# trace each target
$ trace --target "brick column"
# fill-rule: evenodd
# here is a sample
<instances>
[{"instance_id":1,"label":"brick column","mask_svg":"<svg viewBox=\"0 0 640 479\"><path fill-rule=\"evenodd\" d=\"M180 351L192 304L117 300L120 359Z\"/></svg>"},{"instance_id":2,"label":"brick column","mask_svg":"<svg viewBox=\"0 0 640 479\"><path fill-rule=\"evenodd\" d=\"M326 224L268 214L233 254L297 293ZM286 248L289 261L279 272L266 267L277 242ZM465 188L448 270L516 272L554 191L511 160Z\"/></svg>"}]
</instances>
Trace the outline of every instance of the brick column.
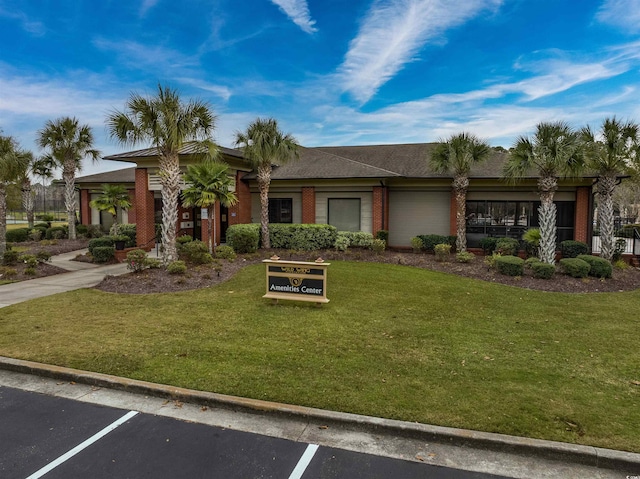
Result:
<instances>
[{"instance_id":1,"label":"brick column","mask_svg":"<svg viewBox=\"0 0 640 479\"><path fill-rule=\"evenodd\" d=\"M388 230L388 188L383 186L375 186L373 189L372 234L375 236L379 230Z\"/></svg>"},{"instance_id":2,"label":"brick column","mask_svg":"<svg viewBox=\"0 0 640 479\"><path fill-rule=\"evenodd\" d=\"M242 181L242 177L247 173L239 171L236 174L235 186L236 184L236 195L238 199L238 204L228 208L228 212L229 216L228 221L229 226L230 225L251 223L251 195L248 183Z\"/></svg>"},{"instance_id":3,"label":"brick column","mask_svg":"<svg viewBox=\"0 0 640 479\"><path fill-rule=\"evenodd\" d=\"M315 187L302 187L302 224L315 224L316 220L316 208Z\"/></svg>"},{"instance_id":4,"label":"brick column","mask_svg":"<svg viewBox=\"0 0 640 479\"><path fill-rule=\"evenodd\" d=\"M575 217L574 222L574 240L589 243L588 233L589 231L589 224L591 220L590 215L590 205L591 187L578 187L576 191Z\"/></svg>"},{"instance_id":5,"label":"brick column","mask_svg":"<svg viewBox=\"0 0 640 479\"><path fill-rule=\"evenodd\" d=\"M147 169L143 168L139 168L135 170L135 199L134 206L136 213L137 234L136 238L137 246L146 247L153 247L153 238L155 237L154 214L154 196L153 192L148 190L148 176Z\"/></svg>"},{"instance_id":6,"label":"brick column","mask_svg":"<svg viewBox=\"0 0 640 479\"><path fill-rule=\"evenodd\" d=\"M450 196L450 230L449 234L452 236L457 236L457 205L455 193L452 188Z\"/></svg>"},{"instance_id":7,"label":"brick column","mask_svg":"<svg viewBox=\"0 0 640 479\"><path fill-rule=\"evenodd\" d=\"M80 189L80 216L81 224L86 225L91 225L91 208L89 204L90 202L90 191L87 189Z\"/></svg>"}]
</instances>

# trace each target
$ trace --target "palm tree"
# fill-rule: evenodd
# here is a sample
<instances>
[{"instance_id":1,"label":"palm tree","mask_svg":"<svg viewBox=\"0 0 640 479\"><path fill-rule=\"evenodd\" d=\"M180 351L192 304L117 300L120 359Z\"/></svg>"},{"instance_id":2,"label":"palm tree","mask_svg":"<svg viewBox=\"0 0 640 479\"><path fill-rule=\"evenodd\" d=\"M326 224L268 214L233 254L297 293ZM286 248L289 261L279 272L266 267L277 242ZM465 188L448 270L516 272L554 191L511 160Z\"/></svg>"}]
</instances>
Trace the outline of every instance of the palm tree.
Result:
<instances>
[{"instance_id":1,"label":"palm tree","mask_svg":"<svg viewBox=\"0 0 640 479\"><path fill-rule=\"evenodd\" d=\"M111 137L124 145L134 145L144 142L149 142L157 149L159 158L159 172L162 188L162 239L163 261L165 265L177 259L176 238L178 215L178 204L181 178L179 158L180 150L186 142L195 142L205 154L213 154L216 150L211 138L215 123L215 117L208 104L199 100L190 100L187 104L183 103L177 91L159 85L156 97L145 98L133 92L126 104L124 112L115 111L108 115L107 126Z\"/></svg>"},{"instance_id":2,"label":"palm tree","mask_svg":"<svg viewBox=\"0 0 640 479\"><path fill-rule=\"evenodd\" d=\"M629 121L624 123L614 117L604 119L599 131L595 134L588 126L582 129L582 137L585 144L587 168L598 175L596 186L596 195L598 199L598 224L600 232L601 248L600 256L610 262L613 258L615 242L614 233L614 195L618 181L618 176L626 170L628 163L634 156L634 150L640 141L640 133L638 124Z\"/></svg>"},{"instance_id":3,"label":"palm tree","mask_svg":"<svg viewBox=\"0 0 640 479\"><path fill-rule=\"evenodd\" d=\"M92 208L96 208L100 211L105 211L111 214L113 218L110 234L114 235L118 235L119 232L117 220L117 212L119 208L121 209L128 210L132 205L128 192L125 187L121 185L103 184L101 194L89 203Z\"/></svg>"},{"instance_id":4,"label":"palm tree","mask_svg":"<svg viewBox=\"0 0 640 479\"><path fill-rule=\"evenodd\" d=\"M246 132L237 132L235 145L242 148L244 156L252 163L253 168L257 170L257 179L260 197L261 209L261 236L263 248L270 248L268 209L268 197L272 168L272 164L283 164L299 156L298 150L299 146L296 140L292 135L281 132L275 119L271 118L265 119L258 118L249 125Z\"/></svg>"},{"instance_id":5,"label":"palm tree","mask_svg":"<svg viewBox=\"0 0 640 479\"><path fill-rule=\"evenodd\" d=\"M26 167L28 160L28 152L21 150L18 144L12 137L0 135L0 258L4 257L6 249L6 233L7 193L7 187L12 184L20 180L21 174Z\"/></svg>"},{"instance_id":6,"label":"palm tree","mask_svg":"<svg viewBox=\"0 0 640 479\"><path fill-rule=\"evenodd\" d=\"M33 153L29 151L24 151L25 160L22 164L22 168L20 174L19 181L21 185L22 201L22 206L26 212L28 227L33 229L34 223L35 192L32 189L31 179L30 176L33 172L33 168L35 163Z\"/></svg>"},{"instance_id":7,"label":"palm tree","mask_svg":"<svg viewBox=\"0 0 640 479\"><path fill-rule=\"evenodd\" d=\"M440 142L431 155L430 160L431 167L438 173L453 173L453 179L452 186L456 200L456 251L461 252L466 251L466 199L469 182L468 174L473 166L486 160L491 149L489 145L472 134L463 132L451 136L448 140Z\"/></svg>"},{"instance_id":8,"label":"palm tree","mask_svg":"<svg viewBox=\"0 0 640 479\"><path fill-rule=\"evenodd\" d=\"M55 162L51 156L47 155L41 157L33 163L32 171L35 176L39 176L42 180L43 206L43 213L46 213L46 188L45 183L46 179L51 179L53 176L52 170L55 168Z\"/></svg>"},{"instance_id":9,"label":"palm tree","mask_svg":"<svg viewBox=\"0 0 640 479\"><path fill-rule=\"evenodd\" d=\"M222 163L206 161L198 164L188 166L184 179L187 185L182 194L182 202L184 207L198 207L207 209L208 227L208 247L211 254L215 254L215 239L216 235L215 206L217 202L226 207L235 205L238 200L235 194L230 191L235 181L228 175L228 166Z\"/></svg>"},{"instance_id":10,"label":"palm tree","mask_svg":"<svg viewBox=\"0 0 640 479\"><path fill-rule=\"evenodd\" d=\"M91 128L87 125L79 125L79 121L75 118L64 117L46 123L44 128L38 132L37 144L44 149L48 149L49 155L55 162L57 166L62 168L62 174L65 185L65 204L69 228L69 239L76 239L76 204L75 177L76 171L80 171L82 160L88 156L97 161L100 154L93 146L94 140Z\"/></svg>"},{"instance_id":11,"label":"palm tree","mask_svg":"<svg viewBox=\"0 0 640 479\"><path fill-rule=\"evenodd\" d=\"M563 121L557 122L543 122L537 125L535 133L531 139L523 136L518 139L511 151L504 169L503 173L506 178L514 181L522 178L529 173L537 172L539 176L537 183L542 206L538 208L540 233L539 256L540 260L549 264L555 264L556 238L556 207L554 203L554 194L557 189L559 178L578 176L583 167L583 155L579 134Z\"/></svg>"}]
</instances>

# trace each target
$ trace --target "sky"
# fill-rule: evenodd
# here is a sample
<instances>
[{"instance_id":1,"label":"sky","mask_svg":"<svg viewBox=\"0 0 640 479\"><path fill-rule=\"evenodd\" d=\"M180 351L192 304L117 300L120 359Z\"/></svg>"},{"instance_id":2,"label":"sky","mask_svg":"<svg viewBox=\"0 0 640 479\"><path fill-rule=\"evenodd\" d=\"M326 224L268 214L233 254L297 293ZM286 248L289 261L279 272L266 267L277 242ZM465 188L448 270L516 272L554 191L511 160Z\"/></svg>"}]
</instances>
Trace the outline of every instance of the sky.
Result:
<instances>
[{"instance_id":1,"label":"sky","mask_svg":"<svg viewBox=\"0 0 640 479\"><path fill-rule=\"evenodd\" d=\"M588 124L596 128L608 116L640 121L640 0L179 0L0 0L0 129L39 156L35 138L47 120L73 115L93 129L96 146L104 156L136 149L118 144L106 133L105 118L109 112L122 111L131 92L151 97L160 85L177 89L185 100L196 98L207 102L217 116L214 139L222 146L233 147L235 134L259 116L277 118L280 128L306 146L357 145L433 142L466 130L497 146L510 147L520 135L530 135L538 122L563 120L577 128ZM81 175L122 168L123 163L85 160Z\"/></svg>"}]
</instances>

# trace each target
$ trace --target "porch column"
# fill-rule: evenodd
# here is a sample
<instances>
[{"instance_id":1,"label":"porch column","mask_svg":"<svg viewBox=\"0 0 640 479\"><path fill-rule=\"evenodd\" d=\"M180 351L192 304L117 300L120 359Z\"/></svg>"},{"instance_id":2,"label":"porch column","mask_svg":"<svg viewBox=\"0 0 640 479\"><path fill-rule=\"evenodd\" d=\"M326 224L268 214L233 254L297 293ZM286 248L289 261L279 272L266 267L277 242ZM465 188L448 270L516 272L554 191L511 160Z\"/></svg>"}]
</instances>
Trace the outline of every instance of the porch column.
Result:
<instances>
[{"instance_id":1,"label":"porch column","mask_svg":"<svg viewBox=\"0 0 640 479\"><path fill-rule=\"evenodd\" d=\"M245 224L251 222L251 195L249 186L246 182L242 181L242 177L247 173L245 172L237 171L235 180L236 194L239 202L235 205L228 208L228 222L229 226L237 224Z\"/></svg>"},{"instance_id":2,"label":"porch column","mask_svg":"<svg viewBox=\"0 0 640 479\"><path fill-rule=\"evenodd\" d=\"M153 247L153 241L155 236L154 215L154 193L148 189L148 173L146 168L137 168L135 171L135 195L134 208L136 212L136 242L138 247Z\"/></svg>"},{"instance_id":3,"label":"porch column","mask_svg":"<svg viewBox=\"0 0 640 479\"><path fill-rule=\"evenodd\" d=\"M302 218L301 220L303 224L315 224L316 220L316 206L315 191L315 187L301 187L302 195Z\"/></svg>"},{"instance_id":4,"label":"porch column","mask_svg":"<svg viewBox=\"0 0 640 479\"><path fill-rule=\"evenodd\" d=\"M591 220L589 207L590 203L591 187L585 187L578 187L576 191L576 197L574 227L574 240L589 243L588 233Z\"/></svg>"},{"instance_id":5,"label":"porch column","mask_svg":"<svg viewBox=\"0 0 640 479\"><path fill-rule=\"evenodd\" d=\"M373 189L373 200L372 223L372 234L375 236L379 230L388 230L388 188L384 186L375 186Z\"/></svg>"},{"instance_id":6,"label":"porch column","mask_svg":"<svg viewBox=\"0 0 640 479\"><path fill-rule=\"evenodd\" d=\"M452 188L450 196L450 230L449 234L452 236L457 236L457 202L455 193Z\"/></svg>"},{"instance_id":7,"label":"porch column","mask_svg":"<svg viewBox=\"0 0 640 479\"><path fill-rule=\"evenodd\" d=\"M91 208L89 204L90 202L90 191L87 189L80 189L80 216L81 224L86 225L91 225Z\"/></svg>"}]
</instances>

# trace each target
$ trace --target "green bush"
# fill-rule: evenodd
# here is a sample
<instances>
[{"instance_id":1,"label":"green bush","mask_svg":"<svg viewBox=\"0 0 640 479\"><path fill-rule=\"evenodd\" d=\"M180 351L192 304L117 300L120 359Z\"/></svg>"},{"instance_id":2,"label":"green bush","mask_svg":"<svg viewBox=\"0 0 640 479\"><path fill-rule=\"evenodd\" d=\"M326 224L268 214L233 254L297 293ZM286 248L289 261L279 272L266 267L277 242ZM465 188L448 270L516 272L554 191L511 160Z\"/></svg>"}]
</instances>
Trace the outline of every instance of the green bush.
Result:
<instances>
[{"instance_id":1,"label":"green bush","mask_svg":"<svg viewBox=\"0 0 640 479\"><path fill-rule=\"evenodd\" d=\"M581 255L585 255L589 253L589 248L587 244L579 241L569 240L565 240L560 243L560 251L563 258L575 258Z\"/></svg>"},{"instance_id":2,"label":"green bush","mask_svg":"<svg viewBox=\"0 0 640 479\"><path fill-rule=\"evenodd\" d=\"M421 251L424 247L424 246L423 242L421 238L416 236L411 238L411 245L414 253L417 253Z\"/></svg>"},{"instance_id":3,"label":"green bush","mask_svg":"<svg viewBox=\"0 0 640 479\"><path fill-rule=\"evenodd\" d=\"M41 250L36 253L36 257L38 261L38 262L43 263L52 261L51 260L52 254L48 251L44 250Z\"/></svg>"},{"instance_id":4,"label":"green bush","mask_svg":"<svg viewBox=\"0 0 640 479\"><path fill-rule=\"evenodd\" d=\"M21 242L25 242L29 240L29 234L30 230L27 228L16 228L18 229L7 230L5 237L7 242L17 243Z\"/></svg>"},{"instance_id":5,"label":"green bush","mask_svg":"<svg viewBox=\"0 0 640 479\"><path fill-rule=\"evenodd\" d=\"M376 233L375 238L376 239L380 239L386 242L384 243L386 244L388 243L389 233L387 230L380 230Z\"/></svg>"},{"instance_id":6,"label":"green bush","mask_svg":"<svg viewBox=\"0 0 640 479\"><path fill-rule=\"evenodd\" d=\"M614 263L622 259L622 254L623 254L626 248L626 240L623 238L618 238L615 242L613 255L612 256L612 262Z\"/></svg>"},{"instance_id":7,"label":"green bush","mask_svg":"<svg viewBox=\"0 0 640 479\"><path fill-rule=\"evenodd\" d=\"M541 262L540 261L530 263L531 269L535 278L546 279L551 279L555 273L555 266L550 264Z\"/></svg>"},{"instance_id":8,"label":"green bush","mask_svg":"<svg viewBox=\"0 0 640 479\"><path fill-rule=\"evenodd\" d=\"M385 251L386 247L386 243L384 240L375 238L377 239L374 239L372 244L372 248L375 253L379 255L383 253Z\"/></svg>"},{"instance_id":9,"label":"green bush","mask_svg":"<svg viewBox=\"0 0 640 479\"><path fill-rule=\"evenodd\" d=\"M103 236L103 237L91 239L88 243L88 249L90 254L94 255L94 249L98 247L114 247L114 239L110 236Z\"/></svg>"},{"instance_id":10,"label":"green bush","mask_svg":"<svg viewBox=\"0 0 640 479\"><path fill-rule=\"evenodd\" d=\"M444 262L448 261L451 251L451 244L437 244L434 248L435 257L437 261Z\"/></svg>"},{"instance_id":11,"label":"green bush","mask_svg":"<svg viewBox=\"0 0 640 479\"><path fill-rule=\"evenodd\" d=\"M13 265L17 264L20 254L16 251L12 249L7 249L4 254L3 259L3 264L6 265Z\"/></svg>"},{"instance_id":12,"label":"green bush","mask_svg":"<svg viewBox=\"0 0 640 479\"><path fill-rule=\"evenodd\" d=\"M437 235L431 234L429 235L420 235L418 236L422 241L424 249L429 252L435 252L435 246L439 244L448 244L454 247L456 240L456 236L451 236Z\"/></svg>"},{"instance_id":13,"label":"green bush","mask_svg":"<svg viewBox=\"0 0 640 479\"><path fill-rule=\"evenodd\" d=\"M463 251L456 254L456 260L461 263L468 263L472 262L475 258L475 255L471 252L467 251Z\"/></svg>"},{"instance_id":14,"label":"green bush","mask_svg":"<svg viewBox=\"0 0 640 479\"><path fill-rule=\"evenodd\" d=\"M335 245L335 241L337 237L337 231L334 226L323 224L270 224L269 229L270 239L272 248L294 250L311 251L331 248Z\"/></svg>"},{"instance_id":15,"label":"green bush","mask_svg":"<svg viewBox=\"0 0 640 479\"><path fill-rule=\"evenodd\" d=\"M35 276L37 273L36 268L32 266L28 266L24 271L24 274L30 276Z\"/></svg>"},{"instance_id":16,"label":"green bush","mask_svg":"<svg viewBox=\"0 0 640 479\"><path fill-rule=\"evenodd\" d=\"M34 228L41 228L45 230L51 227L51 223L49 222L39 222L34 224Z\"/></svg>"},{"instance_id":17,"label":"green bush","mask_svg":"<svg viewBox=\"0 0 640 479\"><path fill-rule=\"evenodd\" d=\"M96 246L91 253L93 257L95 262L100 263L104 263L112 260L115 256L115 246Z\"/></svg>"},{"instance_id":18,"label":"green bush","mask_svg":"<svg viewBox=\"0 0 640 479\"><path fill-rule=\"evenodd\" d=\"M532 265L537 263L541 263L541 261L539 258L535 257L530 257L525 260L525 266L532 267Z\"/></svg>"},{"instance_id":19,"label":"green bush","mask_svg":"<svg viewBox=\"0 0 640 479\"><path fill-rule=\"evenodd\" d=\"M216 248L215 253L215 258L220 259L234 260L237 256L234 250L229 246L225 245L221 245Z\"/></svg>"},{"instance_id":20,"label":"green bush","mask_svg":"<svg viewBox=\"0 0 640 479\"><path fill-rule=\"evenodd\" d=\"M140 272L148 267L147 256L146 252L142 249L135 249L127 253L126 258L127 268L134 272Z\"/></svg>"},{"instance_id":21,"label":"green bush","mask_svg":"<svg viewBox=\"0 0 640 479\"><path fill-rule=\"evenodd\" d=\"M2 275L4 275L6 277L15 277L18 273L16 269L14 268L3 268Z\"/></svg>"},{"instance_id":22,"label":"green bush","mask_svg":"<svg viewBox=\"0 0 640 479\"><path fill-rule=\"evenodd\" d=\"M180 236L176 239L177 244L182 245L189 243L193 241L193 237L189 235L185 234Z\"/></svg>"},{"instance_id":23,"label":"green bush","mask_svg":"<svg viewBox=\"0 0 640 479\"><path fill-rule=\"evenodd\" d=\"M187 269L185 262L180 260L178 260L170 263L167 267L167 272L170 274L182 274L186 273Z\"/></svg>"},{"instance_id":24,"label":"green bush","mask_svg":"<svg viewBox=\"0 0 640 479\"><path fill-rule=\"evenodd\" d=\"M590 268L590 264L579 258L562 258L559 263L564 273L571 276L575 278L584 278L588 276Z\"/></svg>"},{"instance_id":25,"label":"green bush","mask_svg":"<svg viewBox=\"0 0 640 479\"><path fill-rule=\"evenodd\" d=\"M364 232L337 231L336 243L338 239L343 238L340 242L341 246L344 242L344 239L348 240L348 247L359 248L371 248L373 243L374 238L372 234Z\"/></svg>"},{"instance_id":26,"label":"green bush","mask_svg":"<svg viewBox=\"0 0 640 479\"><path fill-rule=\"evenodd\" d=\"M83 224L78 224L76 227L76 232L79 237L88 237L88 226Z\"/></svg>"},{"instance_id":27,"label":"green bush","mask_svg":"<svg viewBox=\"0 0 640 479\"><path fill-rule=\"evenodd\" d=\"M227 244L233 248L235 252L239 254L248 253L255 253L258 248L260 236L260 224L237 224L229 227L226 232L226 238Z\"/></svg>"},{"instance_id":28,"label":"green bush","mask_svg":"<svg viewBox=\"0 0 640 479\"><path fill-rule=\"evenodd\" d=\"M120 224L118 229L119 235L127 237L125 244L125 248L131 248L137 246L137 239L136 241L137 231L136 224Z\"/></svg>"},{"instance_id":29,"label":"green bush","mask_svg":"<svg viewBox=\"0 0 640 479\"><path fill-rule=\"evenodd\" d=\"M64 227L60 226L56 226L58 227L52 227L47 229L45 235L45 239L63 239L67 237L68 233L68 229Z\"/></svg>"},{"instance_id":30,"label":"green bush","mask_svg":"<svg viewBox=\"0 0 640 479\"><path fill-rule=\"evenodd\" d=\"M99 238L103 236L104 236L104 232L102 230L100 225L88 225L87 228L87 237L90 238Z\"/></svg>"},{"instance_id":31,"label":"green bush","mask_svg":"<svg viewBox=\"0 0 640 479\"><path fill-rule=\"evenodd\" d=\"M496 267L496 261L502 256L498 253L494 252L490 255L486 255L484 260L485 264L487 264L489 268L495 269Z\"/></svg>"},{"instance_id":32,"label":"green bush","mask_svg":"<svg viewBox=\"0 0 640 479\"><path fill-rule=\"evenodd\" d=\"M24 254L19 257L18 261L27 264L28 267L32 267L34 268L38 265L38 260L36 256L32 254Z\"/></svg>"},{"instance_id":33,"label":"green bush","mask_svg":"<svg viewBox=\"0 0 640 479\"><path fill-rule=\"evenodd\" d=\"M534 257L538 256L539 246L540 241L541 237L539 228L531 228L524 233L522 237L524 244L524 248L526 253L528 257Z\"/></svg>"},{"instance_id":34,"label":"green bush","mask_svg":"<svg viewBox=\"0 0 640 479\"><path fill-rule=\"evenodd\" d=\"M480 240L480 247L482 248L485 255L489 255L493 253L495 251L498 238L492 237L485 237Z\"/></svg>"},{"instance_id":35,"label":"green bush","mask_svg":"<svg viewBox=\"0 0 640 479\"><path fill-rule=\"evenodd\" d=\"M337 251L341 251L343 252L347 250L350 244L350 239L346 236L340 234L340 232L339 232L335 242L334 246Z\"/></svg>"},{"instance_id":36,"label":"green bush","mask_svg":"<svg viewBox=\"0 0 640 479\"><path fill-rule=\"evenodd\" d=\"M577 258L582 260L586 262L590 265L589 275L600 278L610 278L612 275L612 264L608 261L602 258L594 256L588 255L579 255Z\"/></svg>"},{"instance_id":37,"label":"green bush","mask_svg":"<svg viewBox=\"0 0 640 479\"><path fill-rule=\"evenodd\" d=\"M199 240L195 240L183 244L180 249L179 256L182 257L188 262L196 264L209 264L213 262L213 257L209 252L208 247L205 243Z\"/></svg>"},{"instance_id":38,"label":"green bush","mask_svg":"<svg viewBox=\"0 0 640 479\"><path fill-rule=\"evenodd\" d=\"M498 272L505 275L512 276L522 276L524 272L524 259L511 255L504 255L496 258L495 262L495 266Z\"/></svg>"},{"instance_id":39,"label":"green bush","mask_svg":"<svg viewBox=\"0 0 640 479\"><path fill-rule=\"evenodd\" d=\"M38 216L38 219L44 222L51 222L55 220L55 216L53 214L47 213Z\"/></svg>"},{"instance_id":40,"label":"green bush","mask_svg":"<svg viewBox=\"0 0 640 479\"><path fill-rule=\"evenodd\" d=\"M520 245L518 240L514 238L502 237L497 239L495 250L497 252L504 256L512 256L517 255L518 250Z\"/></svg>"},{"instance_id":41,"label":"green bush","mask_svg":"<svg viewBox=\"0 0 640 479\"><path fill-rule=\"evenodd\" d=\"M40 241L45 233L42 228L34 228L29 231L29 235L28 236L31 241L36 241L36 242Z\"/></svg>"}]
</instances>

